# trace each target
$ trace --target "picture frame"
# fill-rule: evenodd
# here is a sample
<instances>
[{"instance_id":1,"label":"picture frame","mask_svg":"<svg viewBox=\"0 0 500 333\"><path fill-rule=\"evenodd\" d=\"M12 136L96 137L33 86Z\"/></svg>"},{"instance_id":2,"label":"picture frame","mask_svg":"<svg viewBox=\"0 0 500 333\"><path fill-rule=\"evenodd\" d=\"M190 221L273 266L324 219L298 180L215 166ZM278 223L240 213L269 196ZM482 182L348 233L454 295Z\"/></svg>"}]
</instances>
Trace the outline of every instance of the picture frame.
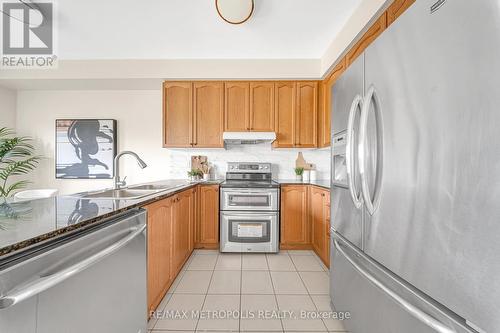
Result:
<instances>
[{"instance_id":1,"label":"picture frame","mask_svg":"<svg viewBox=\"0 0 500 333\"><path fill-rule=\"evenodd\" d=\"M112 179L114 176L114 167L113 162L117 152L117 121L114 119L56 119L55 124L55 175L56 179Z\"/></svg>"}]
</instances>

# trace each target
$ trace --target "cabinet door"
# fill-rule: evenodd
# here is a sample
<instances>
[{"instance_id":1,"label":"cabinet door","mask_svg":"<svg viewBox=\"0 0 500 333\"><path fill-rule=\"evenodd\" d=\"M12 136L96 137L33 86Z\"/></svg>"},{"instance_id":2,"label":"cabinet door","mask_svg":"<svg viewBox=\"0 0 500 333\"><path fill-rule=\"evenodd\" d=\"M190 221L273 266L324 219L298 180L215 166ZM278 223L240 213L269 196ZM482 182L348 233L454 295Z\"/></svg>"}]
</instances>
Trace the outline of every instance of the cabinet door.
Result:
<instances>
[{"instance_id":1,"label":"cabinet door","mask_svg":"<svg viewBox=\"0 0 500 333\"><path fill-rule=\"evenodd\" d=\"M296 92L296 86L294 82L277 82L275 85L275 130L277 138L273 144L274 147L281 148L286 148L293 147L295 143L295 114Z\"/></svg>"},{"instance_id":2,"label":"cabinet door","mask_svg":"<svg viewBox=\"0 0 500 333\"><path fill-rule=\"evenodd\" d=\"M333 86L337 80L345 70L345 58L343 58L334 68L329 76L321 83L319 91L319 96L318 127L318 147L327 147L331 145L331 126L332 102L333 98L332 91Z\"/></svg>"},{"instance_id":3,"label":"cabinet door","mask_svg":"<svg viewBox=\"0 0 500 333\"><path fill-rule=\"evenodd\" d=\"M295 131L295 147L305 147L303 148L317 147L317 101L318 97L317 88L318 82L297 82L297 101Z\"/></svg>"},{"instance_id":4,"label":"cabinet door","mask_svg":"<svg viewBox=\"0 0 500 333\"><path fill-rule=\"evenodd\" d=\"M249 97L250 95L248 82L225 82L225 120L224 131L245 131L250 130L249 107Z\"/></svg>"},{"instance_id":5,"label":"cabinet door","mask_svg":"<svg viewBox=\"0 0 500 333\"><path fill-rule=\"evenodd\" d=\"M274 83L270 82L250 82L250 130L255 131L274 131L274 124L275 120L274 111Z\"/></svg>"},{"instance_id":6,"label":"cabinet door","mask_svg":"<svg viewBox=\"0 0 500 333\"><path fill-rule=\"evenodd\" d=\"M313 248L317 254L325 263L328 262L329 255L328 257L329 242L327 224L327 213L329 201L329 195L328 191L312 186L310 188L310 202L311 234L311 241Z\"/></svg>"},{"instance_id":7,"label":"cabinet door","mask_svg":"<svg viewBox=\"0 0 500 333\"><path fill-rule=\"evenodd\" d=\"M192 82L164 82L163 87L163 147L191 147L193 142L193 135L192 88Z\"/></svg>"},{"instance_id":8,"label":"cabinet door","mask_svg":"<svg viewBox=\"0 0 500 333\"><path fill-rule=\"evenodd\" d=\"M387 25L387 16L385 11L380 17L365 33L361 38L349 51L346 56L346 65L350 66L359 55L362 54L365 49L386 29Z\"/></svg>"},{"instance_id":9,"label":"cabinet door","mask_svg":"<svg viewBox=\"0 0 500 333\"><path fill-rule=\"evenodd\" d=\"M200 248L210 248L214 249L218 248L219 242L219 185L200 185L198 193L198 201L199 212L198 227L196 228L198 231L199 239L195 247Z\"/></svg>"},{"instance_id":10,"label":"cabinet door","mask_svg":"<svg viewBox=\"0 0 500 333\"><path fill-rule=\"evenodd\" d=\"M171 248L172 226L172 200L169 197L151 204L145 207L147 210L147 245L148 259L147 266L148 272L147 276L148 282L148 314L155 310L166 293L172 282L174 277L171 268Z\"/></svg>"},{"instance_id":11,"label":"cabinet door","mask_svg":"<svg viewBox=\"0 0 500 333\"><path fill-rule=\"evenodd\" d=\"M192 246L194 233L194 197L193 190L189 189L180 193L174 197L174 204L173 208L174 210L173 229L172 233L173 237L172 246L172 269L175 276L179 272L190 254Z\"/></svg>"},{"instance_id":12,"label":"cabinet door","mask_svg":"<svg viewBox=\"0 0 500 333\"><path fill-rule=\"evenodd\" d=\"M223 129L224 94L222 82L196 82L193 84L194 126L194 147L202 147L213 148L223 147L222 133Z\"/></svg>"},{"instance_id":13,"label":"cabinet door","mask_svg":"<svg viewBox=\"0 0 500 333\"><path fill-rule=\"evenodd\" d=\"M281 235L281 246L284 248L299 248L302 246L306 247L310 244L309 240L308 215L307 190L307 186L301 185L287 185L281 187L281 209L280 213Z\"/></svg>"}]
</instances>

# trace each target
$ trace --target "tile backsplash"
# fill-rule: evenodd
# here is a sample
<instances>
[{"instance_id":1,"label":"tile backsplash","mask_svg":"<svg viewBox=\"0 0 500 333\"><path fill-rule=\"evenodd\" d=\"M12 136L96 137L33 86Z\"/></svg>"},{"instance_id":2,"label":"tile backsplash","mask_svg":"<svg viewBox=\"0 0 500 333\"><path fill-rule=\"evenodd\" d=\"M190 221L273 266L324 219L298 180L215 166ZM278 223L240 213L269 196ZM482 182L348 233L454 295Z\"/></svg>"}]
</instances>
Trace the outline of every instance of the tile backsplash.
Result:
<instances>
[{"instance_id":1,"label":"tile backsplash","mask_svg":"<svg viewBox=\"0 0 500 333\"><path fill-rule=\"evenodd\" d=\"M330 148L309 150L293 149L272 149L269 144L258 144L256 145L227 146L225 150L221 149L202 149L192 150L168 149L167 158L168 161L166 171L168 178L177 179L182 179L186 178L186 173L190 167L191 155L203 155L208 157L208 161L212 167L211 176L220 178L225 176L227 162L268 162L273 164L273 178L290 179L295 177L294 168L298 152L303 152L304 159L309 163L314 164L317 171L317 179L330 179Z\"/></svg>"}]
</instances>

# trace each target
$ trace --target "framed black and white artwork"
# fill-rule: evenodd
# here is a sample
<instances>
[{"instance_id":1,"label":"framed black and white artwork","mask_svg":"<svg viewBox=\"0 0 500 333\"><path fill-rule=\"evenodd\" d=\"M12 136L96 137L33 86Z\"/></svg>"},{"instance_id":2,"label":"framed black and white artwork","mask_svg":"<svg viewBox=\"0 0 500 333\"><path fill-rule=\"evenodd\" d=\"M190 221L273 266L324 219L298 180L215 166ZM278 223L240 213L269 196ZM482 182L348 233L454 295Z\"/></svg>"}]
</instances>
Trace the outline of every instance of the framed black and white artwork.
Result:
<instances>
[{"instance_id":1,"label":"framed black and white artwork","mask_svg":"<svg viewBox=\"0 0 500 333\"><path fill-rule=\"evenodd\" d=\"M56 122L56 178L63 179L109 179L114 176L113 161L116 154L116 120L110 119L58 119Z\"/></svg>"}]
</instances>

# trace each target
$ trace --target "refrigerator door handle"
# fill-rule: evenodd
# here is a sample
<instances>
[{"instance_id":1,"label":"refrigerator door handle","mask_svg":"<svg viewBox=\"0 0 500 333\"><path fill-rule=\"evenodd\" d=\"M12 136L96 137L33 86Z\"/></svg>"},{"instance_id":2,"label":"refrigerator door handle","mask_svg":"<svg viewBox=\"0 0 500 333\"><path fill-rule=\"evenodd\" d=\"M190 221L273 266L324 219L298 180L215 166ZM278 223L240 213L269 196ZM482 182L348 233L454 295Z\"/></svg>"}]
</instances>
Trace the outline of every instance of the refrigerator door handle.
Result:
<instances>
[{"instance_id":1,"label":"refrigerator door handle","mask_svg":"<svg viewBox=\"0 0 500 333\"><path fill-rule=\"evenodd\" d=\"M346 144L346 163L347 179L350 195L355 207L358 209L360 209L362 205L362 193L356 189L355 183L354 178L355 180L354 170L355 172L354 163L354 147L353 143L354 129L354 124L357 112L362 110L363 104L363 99L358 93L354 99L351 106L348 119L347 133Z\"/></svg>"},{"instance_id":2,"label":"refrigerator door handle","mask_svg":"<svg viewBox=\"0 0 500 333\"><path fill-rule=\"evenodd\" d=\"M35 280L16 287L0 297L0 310L8 308L22 301L40 293L58 284L91 266L125 246L135 238L141 234L146 228L146 224L139 227L136 226L126 229L129 233L118 241L100 251L77 263L50 275L41 277ZM119 234L123 234L124 230L121 230Z\"/></svg>"},{"instance_id":3,"label":"refrigerator door handle","mask_svg":"<svg viewBox=\"0 0 500 333\"><path fill-rule=\"evenodd\" d=\"M360 127L358 155L363 197L365 205L369 214L373 215L379 206L380 200L381 188L383 172L383 130L381 109L381 105L375 88L372 84L364 98L360 121ZM377 151L376 174L374 193L373 198L371 196L370 188L367 177L367 166L366 166L368 150L366 144L368 120L371 105L374 106L375 119L377 138Z\"/></svg>"},{"instance_id":4,"label":"refrigerator door handle","mask_svg":"<svg viewBox=\"0 0 500 333\"><path fill-rule=\"evenodd\" d=\"M407 301L395 292L385 285L378 279L363 268L348 254L343 250L337 239L337 236L334 234L333 242L336 249L353 267L357 272L390 297L398 304L416 319L422 322L439 333L455 333L455 330L447 326L433 317Z\"/></svg>"}]
</instances>

